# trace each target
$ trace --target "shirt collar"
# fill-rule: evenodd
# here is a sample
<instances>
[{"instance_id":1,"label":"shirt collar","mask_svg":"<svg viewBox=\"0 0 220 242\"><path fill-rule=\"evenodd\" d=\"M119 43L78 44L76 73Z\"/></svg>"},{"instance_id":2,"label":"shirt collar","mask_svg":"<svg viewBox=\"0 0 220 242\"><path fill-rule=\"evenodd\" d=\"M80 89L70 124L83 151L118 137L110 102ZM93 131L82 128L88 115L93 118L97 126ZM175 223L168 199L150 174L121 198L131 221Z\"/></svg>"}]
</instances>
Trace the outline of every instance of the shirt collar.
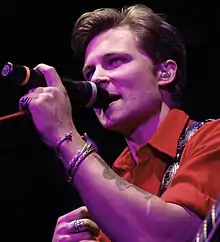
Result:
<instances>
[{"instance_id":1,"label":"shirt collar","mask_svg":"<svg viewBox=\"0 0 220 242\"><path fill-rule=\"evenodd\" d=\"M189 116L183 111L178 109L172 109L168 114L164 120L160 125L155 133L151 138L150 140L145 143L138 149L136 153L140 161L145 157L147 151L146 147L149 145L160 151L173 158L175 158L179 138L184 128L187 124L189 120ZM114 163L113 167L118 168L124 168L122 169L130 168L135 165L132 163L130 158L131 156L130 150L127 146L125 149L119 156Z\"/></svg>"},{"instance_id":2,"label":"shirt collar","mask_svg":"<svg viewBox=\"0 0 220 242\"><path fill-rule=\"evenodd\" d=\"M175 158L179 138L184 128L187 124L189 119L189 117L184 111L177 109L172 109L168 114L164 120L160 125L155 133L150 139L150 140L141 146L137 151L137 156L142 156L142 153L146 146L148 144L165 154L171 156L169 157Z\"/></svg>"}]
</instances>

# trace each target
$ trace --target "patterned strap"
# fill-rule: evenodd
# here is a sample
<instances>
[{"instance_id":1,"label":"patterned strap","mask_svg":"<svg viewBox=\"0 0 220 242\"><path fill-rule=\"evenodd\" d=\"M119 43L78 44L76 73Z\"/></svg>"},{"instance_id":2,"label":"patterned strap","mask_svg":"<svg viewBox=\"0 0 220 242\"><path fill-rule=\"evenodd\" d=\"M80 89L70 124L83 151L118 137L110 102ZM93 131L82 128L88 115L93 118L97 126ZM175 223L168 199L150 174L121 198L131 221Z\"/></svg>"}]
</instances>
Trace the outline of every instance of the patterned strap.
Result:
<instances>
[{"instance_id":1,"label":"patterned strap","mask_svg":"<svg viewBox=\"0 0 220 242\"><path fill-rule=\"evenodd\" d=\"M166 170L164 174L160 188L158 194L158 196L162 196L162 195L165 191L169 185L173 177L177 171L179 167L179 164L182 153L186 144L192 137L200 127L201 127L206 123L210 121L213 121L215 119L208 119L201 122L194 121L191 125L184 129L184 132L182 133L178 142L178 144L176 156L174 161L173 164L169 165ZM213 205L211 210L204 221L203 222L199 229L193 242L220 242L220 196L219 198L215 204Z\"/></svg>"},{"instance_id":2,"label":"patterned strap","mask_svg":"<svg viewBox=\"0 0 220 242\"><path fill-rule=\"evenodd\" d=\"M190 125L185 128L180 137L178 143L176 156L173 163L166 168L160 187L157 195L158 195L160 198L169 185L171 181L176 173L179 167L179 164L182 153L184 148L186 144L196 132L196 131L206 123L213 120L214 119L207 119L201 122L195 121Z\"/></svg>"}]
</instances>

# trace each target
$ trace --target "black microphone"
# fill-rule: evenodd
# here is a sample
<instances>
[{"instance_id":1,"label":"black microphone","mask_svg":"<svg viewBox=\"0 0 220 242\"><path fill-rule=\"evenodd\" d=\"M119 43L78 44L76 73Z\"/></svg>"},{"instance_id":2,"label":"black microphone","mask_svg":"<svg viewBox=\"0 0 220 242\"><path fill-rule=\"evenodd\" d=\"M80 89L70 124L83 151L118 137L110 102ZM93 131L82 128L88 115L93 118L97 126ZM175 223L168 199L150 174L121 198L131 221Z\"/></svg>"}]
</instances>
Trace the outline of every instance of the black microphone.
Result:
<instances>
[{"instance_id":1,"label":"black microphone","mask_svg":"<svg viewBox=\"0 0 220 242\"><path fill-rule=\"evenodd\" d=\"M97 107L106 108L109 104L111 102L116 98L111 96L107 91L99 87L95 83L84 81L76 81L66 78L61 78L63 84L66 90L69 97L70 101L73 106L88 108L93 108ZM44 75L39 71L20 65L10 63L12 62L7 62L3 67L1 73L1 79L7 80L13 86L19 86L27 90L38 87L42 86L46 86L46 81Z\"/></svg>"}]
</instances>

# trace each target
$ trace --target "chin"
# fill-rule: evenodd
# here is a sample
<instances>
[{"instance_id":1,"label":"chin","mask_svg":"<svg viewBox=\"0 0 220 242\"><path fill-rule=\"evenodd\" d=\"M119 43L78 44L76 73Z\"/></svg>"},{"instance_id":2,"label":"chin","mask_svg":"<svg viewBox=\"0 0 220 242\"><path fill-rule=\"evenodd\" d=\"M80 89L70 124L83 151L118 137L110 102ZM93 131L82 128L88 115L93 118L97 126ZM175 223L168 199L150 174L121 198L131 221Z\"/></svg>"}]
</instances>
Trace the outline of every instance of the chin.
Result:
<instances>
[{"instance_id":1,"label":"chin","mask_svg":"<svg viewBox=\"0 0 220 242\"><path fill-rule=\"evenodd\" d=\"M108 109L105 111L102 109L95 109L95 113L99 121L103 127L104 128L111 131L115 131L120 132L121 128L123 128L123 122L124 118L121 118L125 116L126 115L122 114L121 109L120 112L115 111L117 110Z\"/></svg>"},{"instance_id":2,"label":"chin","mask_svg":"<svg viewBox=\"0 0 220 242\"><path fill-rule=\"evenodd\" d=\"M129 128L127 122L123 122L122 120L116 119L106 119L104 120L100 120L101 125L107 130L120 133L122 134L126 133L127 128Z\"/></svg>"},{"instance_id":3,"label":"chin","mask_svg":"<svg viewBox=\"0 0 220 242\"><path fill-rule=\"evenodd\" d=\"M101 125L106 129L109 130L113 131L116 129L113 127L117 126L113 121L109 119L104 119L106 120L100 120Z\"/></svg>"}]
</instances>

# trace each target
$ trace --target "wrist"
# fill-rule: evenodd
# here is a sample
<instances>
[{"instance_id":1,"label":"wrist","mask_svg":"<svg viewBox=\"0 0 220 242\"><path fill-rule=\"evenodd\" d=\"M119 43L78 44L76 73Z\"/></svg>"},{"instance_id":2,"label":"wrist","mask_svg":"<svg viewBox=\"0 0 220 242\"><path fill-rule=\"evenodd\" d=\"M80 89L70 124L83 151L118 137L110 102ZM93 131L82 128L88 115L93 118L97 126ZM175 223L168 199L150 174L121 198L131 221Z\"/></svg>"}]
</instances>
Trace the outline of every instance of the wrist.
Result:
<instances>
[{"instance_id":1,"label":"wrist","mask_svg":"<svg viewBox=\"0 0 220 242\"><path fill-rule=\"evenodd\" d=\"M68 169L67 170L68 180L67 180L70 185L73 185L74 183L74 178L79 166L80 166L82 162L86 159L86 157L90 155L91 153L96 152L96 149L92 142L90 142L87 136L87 134L85 134L81 137L85 142L85 143L83 147L77 151L71 160L70 160Z\"/></svg>"},{"instance_id":2,"label":"wrist","mask_svg":"<svg viewBox=\"0 0 220 242\"><path fill-rule=\"evenodd\" d=\"M65 133L65 135L60 139L59 139L55 148L56 156L61 159L62 158L60 154L60 149L63 143L67 143L72 142L72 131L71 131L67 133Z\"/></svg>"},{"instance_id":3,"label":"wrist","mask_svg":"<svg viewBox=\"0 0 220 242\"><path fill-rule=\"evenodd\" d=\"M57 156L63 163L67 171L68 176L67 180L70 185L74 185L74 178L79 166L80 166L82 162L86 159L87 156L96 151L97 148L94 146L92 141L88 138L87 134L82 135L84 136L79 136L79 134L72 136L72 132L71 131L67 133L57 142L56 152Z\"/></svg>"},{"instance_id":4,"label":"wrist","mask_svg":"<svg viewBox=\"0 0 220 242\"><path fill-rule=\"evenodd\" d=\"M55 151L57 156L63 163L66 169L69 167L69 163L78 150L82 148L85 144L86 143L81 137L78 133L74 133L68 132L69 133L65 133L61 139L57 141L57 146L56 144Z\"/></svg>"}]
</instances>

